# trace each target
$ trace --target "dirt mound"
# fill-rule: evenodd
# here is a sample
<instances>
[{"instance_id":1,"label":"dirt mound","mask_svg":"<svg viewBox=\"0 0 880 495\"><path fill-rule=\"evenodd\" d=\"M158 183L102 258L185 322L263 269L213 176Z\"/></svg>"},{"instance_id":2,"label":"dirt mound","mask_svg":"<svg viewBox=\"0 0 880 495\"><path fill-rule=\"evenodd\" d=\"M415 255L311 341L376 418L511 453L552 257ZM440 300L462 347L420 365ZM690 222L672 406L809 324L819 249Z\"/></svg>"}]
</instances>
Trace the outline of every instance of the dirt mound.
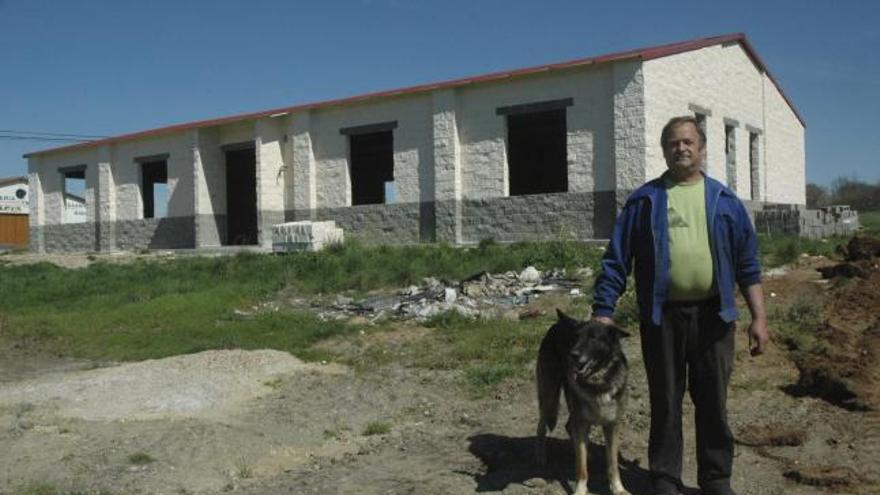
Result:
<instances>
[{"instance_id":1,"label":"dirt mound","mask_svg":"<svg viewBox=\"0 0 880 495\"><path fill-rule=\"evenodd\" d=\"M873 258L880 257L880 240L872 237L857 235L852 238L845 247L840 249L846 261L870 260Z\"/></svg>"},{"instance_id":2,"label":"dirt mound","mask_svg":"<svg viewBox=\"0 0 880 495\"><path fill-rule=\"evenodd\" d=\"M0 386L0 406L12 406L25 403L32 405L45 404L55 408L60 417L110 421L224 416L241 404L271 391L271 380L277 376L307 371L318 366L305 363L287 353L273 350L246 351L242 350L214 350L200 353L119 365L106 368L64 373L54 373L27 380ZM337 365L320 367L322 370L341 367Z\"/></svg>"},{"instance_id":3,"label":"dirt mound","mask_svg":"<svg viewBox=\"0 0 880 495\"><path fill-rule=\"evenodd\" d=\"M801 373L798 389L807 394L819 396L846 408L856 410L880 410L880 394L877 390L880 379L880 265L875 255L880 249L880 240L863 237L854 237L844 250L849 262L831 267L819 268L824 277L831 278L834 283L826 295L823 311L825 319L817 334L821 344L816 351L802 355L795 361Z\"/></svg>"}]
</instances>

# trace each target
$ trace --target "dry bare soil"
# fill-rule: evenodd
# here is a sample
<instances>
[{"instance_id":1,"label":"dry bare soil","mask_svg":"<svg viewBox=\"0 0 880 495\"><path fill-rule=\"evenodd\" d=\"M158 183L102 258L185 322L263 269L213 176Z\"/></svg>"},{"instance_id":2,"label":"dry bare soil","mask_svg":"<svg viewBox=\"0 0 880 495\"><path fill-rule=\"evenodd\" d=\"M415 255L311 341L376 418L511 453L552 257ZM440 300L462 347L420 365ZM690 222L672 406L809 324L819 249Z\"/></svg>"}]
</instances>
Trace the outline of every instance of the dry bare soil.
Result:
<instances>
[{"instance_id":1,"label":"dry bare soil","mask_svg":"<svg viewBox=\"0 0 880 495\"><path fill-rule=\"evenodd\" d=\"M0 359L0 494L135 493L154 494L221 493L262 494L457 494L461 493L570 494L574 458L563 431L556 431L549 447L550 467L538 468L531 459L536 420L533 382L507 381L485 395L463 386L458 372L403 367L393 356L415 346L431 351L434 331L404 323L397 330L346 337L320 344L348 361L362 353L387 353L386 364L354 369L334 363L305 363L279 351L213 351L139 363L101 364L5 353ZM815 268L831 264L827 260L803 258L786 274L768 278L765 285L771 307L803 298L822 306L824 326L819 336L828 352L806 358L792 354L777 338L766 355L749 358L744 332L739 332L736 364L729 403L731 425L737 437L734 484L740 494L777 494L880 493L880 430L878 393L880 278L876 258L861 264L868 276L822 280ZM625 349L631 364L630 401L622 447L623 484L635 495L650 493L646 469L648 406L638 336L626 340ZM600 435L590 445L591 493L606 493ZM685 416L686 448L685 480L691 488L695 483L692 409L688 402Z\"/></svg>"}]
</instances>

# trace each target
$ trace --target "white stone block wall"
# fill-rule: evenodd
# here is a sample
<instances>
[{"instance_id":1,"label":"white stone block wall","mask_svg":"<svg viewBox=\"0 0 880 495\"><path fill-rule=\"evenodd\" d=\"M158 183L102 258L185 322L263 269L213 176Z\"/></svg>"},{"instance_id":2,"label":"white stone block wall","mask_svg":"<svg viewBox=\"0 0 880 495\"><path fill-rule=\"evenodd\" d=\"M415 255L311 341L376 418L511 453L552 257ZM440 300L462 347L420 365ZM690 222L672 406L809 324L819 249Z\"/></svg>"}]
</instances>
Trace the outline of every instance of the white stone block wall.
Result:
<instances>
[{"instance_id":1,"label":"white stone block wall","mask_svg":"<svg viewBox=\"0 0 880 495\"><path fill-rule=\"evenodd\" d=\"M286 162L289 171L286 175L292 179L287 190L287 210L313 210L316 206L317 197L316 178L316 165L311 136L311 111L307 110L291 115L289 119L290 153L290 160Z\"/></svg>"},{"instance_id":2,"label":"white stone block wall","mask_svg":"<svg viewBox=\"0 0 880 495\"><path fill-rule=\"evenodd\" d=\"M613 127L614 131L613 150L613 165L602 182L613 186L605 190L619 190L625 195L640 186L646 179L646 162L647 144L645 138L645 93L642 63L637 60L629 60L613 64ZM618 204L625 198L619 197Z\"/></svg>"},{"instance_id":3,"label":"white stone block wall","mask_svg":"<svg viewBox=\"0 0 880 495\"><path fill-rule=\"evenodd\" d=\"M500 107L571 98L574 104L566 108L568 131L568 157L569 191L575 192L613 189L612 159L610 144L612 139L613 117L611 67L599 66L461 88L459 93L458 131L461 143L462 191L463 198L474 199L508 196L509 188L506 149L506 117L495 112Z\"/></svg>"},{"instance_id":4,"label":"white stone block wall","mask_svg":"<svg viewBox=\"0 0 880 495\"><path fill-rule=\"evenodd\" d=\"M765 76L764 83L766 128L764 135L764 152L762 158L762 170L766 172L766 181L763 185L766 189L767 201L778 203L806 205L805 150L805 129L771 80Z\"/></svg>"},{"instance_id":5,"label":"white stone block wall","mask_svg":"<svg viewBox=\"0 0 880 495\"><path fill-rule=\"evenodd\" d=\"M167 173L168 206L167 211L168 217L191 216L193 211L192 178L192 156L190 144L185 132L171 134L118 143L114 147L112 163L113 177L115 183L116 209L115 220L130 220L143 219L143 213L142 158L166 155Z\"/></svg>"},{"instance_id":6,"label":"white stone block wall","mask_svg":"<svg viewBox=\"0 0 880 495\"><path fill-rule=\"evenodd\" d=\"M62 215L64 210L63 193L64 183L62 175L59 169L86 165L86 188L85 195L87 209L94 209L94 188L96 187L98 155L97 148L82 149L48 154L29 158L29 174L39 174L39 191L34 191L43 195L42 199L45 215L38 215L39 226L62 224ZM94 210L89 218L94 222Z\"/></svg>"},{"instance_id":7,"label":"white stone block wall","mask_svg":"<svg viewBox=\"0 0 880 495\"><path fill-rule=\"evenodd\" d=\"M349 168L348 136L340 134L339 129L395 121L399 124L393 129L394 169L394 180L397 192L396 203L416 203L422 200L420 189L420 170L433 169L432 99L430 94L419 94L383 100L315 110L311 111L309 135L315 162L316 190L316 208L337 208L351 205L351 188ZM298 113L293 115L294 122L299 117Z\"/></svg>"},{"instance_id":8,"label":"white stone block wall","mask_svg":"<svg viewBox=\"0 0 880 495\"><path fill-rule=\"evenodd\" d=\"M272 241L270 228L272 224L284 221L285 166L283 152L284 140L287 124L285 116L262 118L255 123L256 145L256 156L257 222L259 233L259 243L264 246L271 246Z\"/></svg>"},{"instance_id":9,"label":"white stone block wall","mask_svg":"<svg viewBox=\"0 0 880 495\"><path fill-rule=\"evenodd\" d=\"M741 131L748 125L763 130L762 75L739 44L718 45L643 62L643 72L645 91L645 138L647 145L646 179L657 177L665 171L666 167L659 141L662 128L671 116L693 115L696 108L708 110L707 121L707 173L726 184L727 180L725 157L725 119L737 120ZM741 171L743 165L748 166L747 139L737 132L737 168ZM745 198L749 199L750 193L741 186L738 192L746 194ZM738 183L748 184L740 171Z\"/></svg>"}]
</instances>

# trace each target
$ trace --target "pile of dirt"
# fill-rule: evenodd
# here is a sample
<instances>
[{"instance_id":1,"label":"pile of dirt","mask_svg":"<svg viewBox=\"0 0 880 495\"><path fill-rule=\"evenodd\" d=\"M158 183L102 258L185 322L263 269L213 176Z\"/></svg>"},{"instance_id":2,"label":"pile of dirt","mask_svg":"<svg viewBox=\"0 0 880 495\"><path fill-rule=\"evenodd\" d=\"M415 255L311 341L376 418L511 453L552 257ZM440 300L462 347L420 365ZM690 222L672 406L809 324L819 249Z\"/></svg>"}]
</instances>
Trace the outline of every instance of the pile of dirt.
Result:
<instances>
[{"instance_id":1,"label":"pile of dirt","mask_svg":"<svg viewBox=\"0 0 880 495\"><path fill-rule=\"evenodd\" d=\"M796 362L801 374L798 386L805 392L822 397L838 405L853 410L869 410L880 411L880 394L877 390L880 383L880 259L880 240L856 236L842 250L846 261L840 264L819 269L825 278L831 278L832 284L826 295L823 311L826 320L816 334L822 343L821 351L802 355Z\"/></svg>"}]
</instances>

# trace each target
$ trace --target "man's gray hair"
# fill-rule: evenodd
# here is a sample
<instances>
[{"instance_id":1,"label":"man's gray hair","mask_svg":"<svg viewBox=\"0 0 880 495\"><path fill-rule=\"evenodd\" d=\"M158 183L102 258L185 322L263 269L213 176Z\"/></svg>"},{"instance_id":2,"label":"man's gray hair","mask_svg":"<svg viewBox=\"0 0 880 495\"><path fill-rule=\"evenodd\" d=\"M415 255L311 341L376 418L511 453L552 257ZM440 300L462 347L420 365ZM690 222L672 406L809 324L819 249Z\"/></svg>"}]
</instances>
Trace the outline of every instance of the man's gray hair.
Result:
<instances>
[{"instance_id":1,"label":"man's gray hair","mask_svg":"<svg viewBox=\"0 0 880 495\"><path fill-rule=\"evenodd\" d=\"M693 125L697 131L704 146L706 142L706 137L705 132L700 125L697 119L693 116L685 115L687 116L679 116L671 118L662 129L660 141L661 147L665 149L666 147L666 143L673 128L677 127L683 124L689 123Z\"/></svg>"}]
</instances>

